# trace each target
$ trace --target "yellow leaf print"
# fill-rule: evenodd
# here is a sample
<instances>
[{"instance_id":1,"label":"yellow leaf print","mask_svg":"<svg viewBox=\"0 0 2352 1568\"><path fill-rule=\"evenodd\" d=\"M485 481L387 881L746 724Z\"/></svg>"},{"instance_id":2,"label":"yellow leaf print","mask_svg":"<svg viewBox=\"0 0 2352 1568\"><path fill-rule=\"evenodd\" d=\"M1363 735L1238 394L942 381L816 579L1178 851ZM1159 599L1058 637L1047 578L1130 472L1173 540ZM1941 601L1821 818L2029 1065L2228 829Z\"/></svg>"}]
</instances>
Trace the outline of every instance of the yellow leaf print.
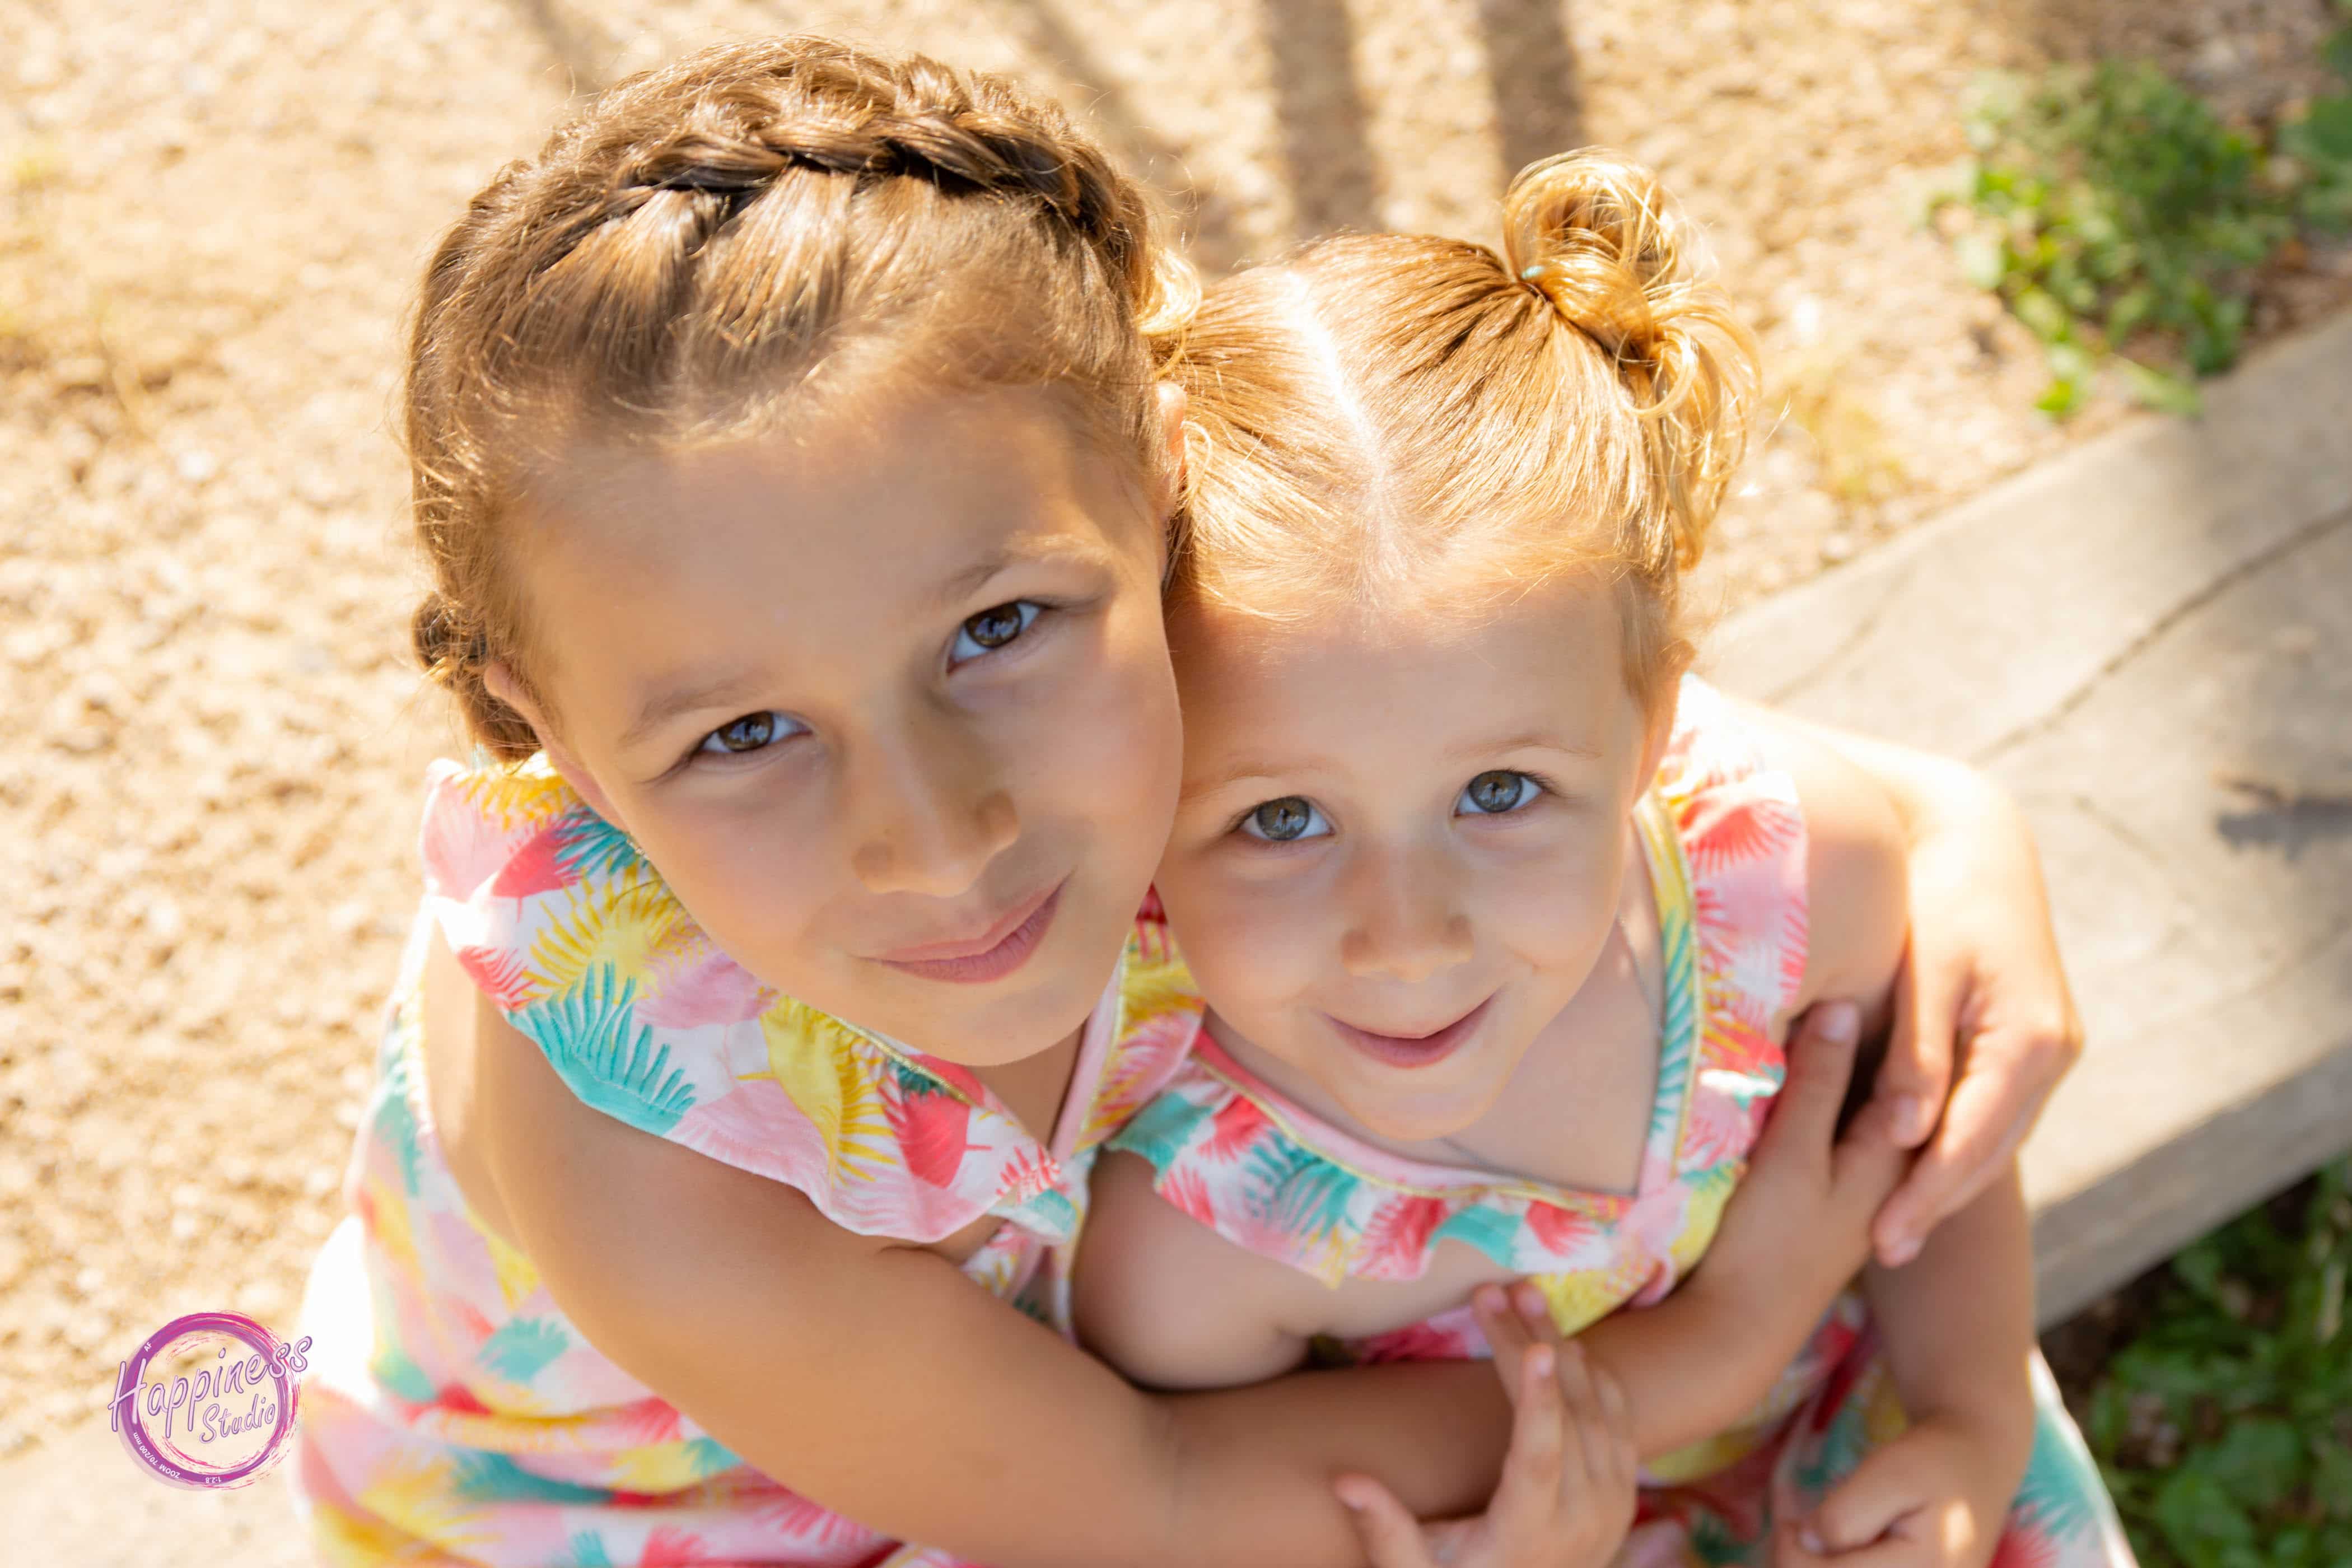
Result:
<instances>
[{"instance_id":1,"label":"yellow leaf print","mask_svg":"<svg viewBox=\"0 0 2352 1568\"><path fill-rule=\"evenodd\" d=\"M895 1145L880 1091L881 1052L839 1021L789 998L762 1014L760 1021L775 1079L801 1111L815 1125L826 1146L831 1174L869 1177L892 1168Z\"/></svg>"},{"instance_id":2,"label":"yellow leaf print","mask_svg":"<svg viewBox=\"0 0 2352 1568\"><path fill-rule=\"evenodd\" d=\"M539 1288L540 1279L535 1267L525 1254L509 1245L501 1237L484 1226L477 1226L491 1259L505 1304L510 1310Z\"/></svg>"},{"instance_id":3,"label":"yellow leaf print","mask_svg":"<svg viewBox=\"0 0 2352 1568\"><path fill-rule=\"evenodd\" d=\"M395 1452L385 1459L384 1468L362 1489L354 1500L398 1529L445 1552L457 1552L490 1542L481 1505L461 1495L456 1468L450 1461L402 1456Z\"/></svg>"},{"instance_id":4,"label":"yellow leaf print","mask_svg":"<svg viewBox=\"0 0 2352 1568\"><path fill-rule=\"evenodd\" d=\"M372 1173L364 1178L362 1185L372 1209L372 1223L375 1241L389 1259L410 1279L423 1278L424 1270L417 1257L404 1196Z\"/></svg>"},{"instance_id":5,"label":"yellow leaf print","mask_svg":"<svg viewBox=\"0 0 2352 1568\"><path fill-rule=\"evenodd\" d=\"M312 1500L311 1542L321 1563L331 1568L375 1568L418 1555L417 1543L412 1537L373 1517L350 1513L321 1500Z\"/></svg>"},{"instance_id":6,"label":"yellow leaf print","mask_svg":"<svg viewBox=\"0 0 2352 1568\"><path fill-rule=\"evenodd\" d=\"M457 774L453 782L460 795L486 818L495 821L502 829L541 825L576 805L577 798L559 776L547 770L545 764L536 758L512 768L497 766L472 769Z\"/></svg>"},{"instance_id":7,"label":"yellow leaf print","mask_svg":"<svg viewBox=\"0 0 2352 1568\"><path fill-rule=\"evenodd\" d=\"M1563 1336L1572 1336L1622 1306L1628 1293L1617 1275L1619 1270L1582 1269L1572 1272L1532 1277L1549 1304L1555 1323Z\"/></svg>"},{"instance_id":8,"label":"yellow leaf print","mask_svg":"<svg viewBox=\"0 0 2352 1568\"><path fill-rule=\"evenodd\" d=\"M541 995L567 995L594 966L610 963L620 984L642 984L650 976L652 960L684 921L683 910L656 883L632 872L601 885L588 884L572 893L572 903L531 942L531 975L544 987Z\"/></svg>"}]
</instances>

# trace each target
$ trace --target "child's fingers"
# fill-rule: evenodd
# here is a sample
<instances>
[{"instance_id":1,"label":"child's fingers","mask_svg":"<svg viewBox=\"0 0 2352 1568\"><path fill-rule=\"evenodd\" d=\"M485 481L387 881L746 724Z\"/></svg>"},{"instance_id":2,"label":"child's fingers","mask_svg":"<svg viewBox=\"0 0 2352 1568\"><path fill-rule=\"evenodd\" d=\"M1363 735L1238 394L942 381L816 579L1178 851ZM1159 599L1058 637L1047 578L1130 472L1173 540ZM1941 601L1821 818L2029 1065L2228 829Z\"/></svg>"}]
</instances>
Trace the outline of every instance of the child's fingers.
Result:
<instances>
[{"instance_id":1,"label":"child's fingers","mask_svg":"<svg viewBox=\"0 0 2352 1568\"><path fill-rule=\"evenodd\" d=\"M1796 1155L1811 1154L1831 1148L1856 1055L1861 1015L1853 1003L1841 999L1820 1003L1807 1012L1788 1049L1788 1078L1773 1106L1755 1154L1755 1163L1762 1164L1784 1147Z\"/></svg>"},{"instance_id":2,"label":"child's fingers","mask_svg":"<svg viewBox=\"0 0 2352 1568\"><path fill-rule=\"evenodd\" d=\"M1602 1479L1613 1485L1631 1486L1638 1479L1638 1458L1629 1405L1621 1384L1605 1367L1593 1367L1592 1373L1601 1405L1605 1439L1600 1446L1607 1460Z\"/></svg>"},{"instance_id":3,"label":"child's fingers","mask_svg":"<svg viewBox=\"0 0 2352 1568\"><path fill-rule=\"evenodd\" d=\"M1897 1440L1873 1451L1824 1497L1804 1526L1831 1550L1845 1554L1880 1541L1900 1519L1926 1505L1930 1499L1926 1478L1919 1475L1905 1445Z\"/></svg>"},{"instance_id":4,"label":"child's fingers","mask_svg":"<svg viewBox=\"0 0 2352 1568\"><path fill-rule=\"evenodd\" d=\"M1474 1318L1487 1340L1498 1376L1516 1402L1524 1355L1533 1343L1527 1326L1511 1304L1510 1295L1502 1286L1489 1285L1474 1291L1472 1301Z\"/></svg>"},{"instance_id":5,"label":"child's fingers","mask_svg":"<svg viewBox=\"0 0 2352 1568\"><path fill-rule=\"evenodd\" d=\"M1362 1544L1370 1568L1434 1568L1417 1521L1382 1483L1368 1476L1347 1475L1336 1479L1333 1489L1349 1511Z\"/></svg>"},{"instance_id":6,"label":"child's fingers","mask_svg":"<svg viewBox=\"0 0 2352 1568\"><path fill-rule=\"evenodd\" d=\"M1525 1357L1516 1401L1512 1437L1504 1469L1489 1509L1489 1520L1503 1532L1538 1528L1556 1513L1566 1457L1567 1426L1563 1415L1553 1348L1535 1345Z\"/></svg>"},{"instance_id":7,"label":"child's fingers","mask_svg":"<svg viewBox=\"0 0 2352 1568\"><path fill-rule=\"evenodd\" d=\"M1932 1568L1933 1557L1923 1553L1919 1542L1902 1540L1889 1540L1848 1552L1812 1551L1806 1546L1804 1531L1793 1521L1786 1521L1775 1531L1772 1568Z\"/></svg>"},{"instance_id":8,"label":"child's fingers","mask_svg":"<svg viewBox=\"0 0 2352 1568\"><path fill-rule=\"evenodd\" d=\"M1555 1352L1559 1369L1556 1380L1559 1385L1572 1443L1567 1456L1572 1473L1584 1477L1599 1473L1606 1468L1607 1436L1599 1393L1594 1384L1591 1366L1580 1345L1571 1342Z\"/></svg>"}]
</instances>

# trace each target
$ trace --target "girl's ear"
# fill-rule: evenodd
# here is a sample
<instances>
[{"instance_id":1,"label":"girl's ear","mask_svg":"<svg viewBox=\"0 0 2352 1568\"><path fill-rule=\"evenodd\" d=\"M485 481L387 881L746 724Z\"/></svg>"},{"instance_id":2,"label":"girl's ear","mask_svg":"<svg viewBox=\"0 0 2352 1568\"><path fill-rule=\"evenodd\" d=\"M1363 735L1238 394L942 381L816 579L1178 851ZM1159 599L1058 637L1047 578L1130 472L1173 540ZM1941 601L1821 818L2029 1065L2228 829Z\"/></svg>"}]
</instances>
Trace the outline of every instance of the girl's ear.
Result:
<instances>
[{"instance_id":1,"label":"girl's ear","mask_svg":"<svg viewBox=\"0 0 2352 1568\"><path fill-rule=\"evenodd\" d=\"M562 777L602 818L626 832L625 825L612 808L611 803L580 759L568 749L538 705L530 698L504 661L493 660L484 669L484 687L490 695L522 716L533 730L542 750Z\"/></svg>"},{"instance_id":2,"label":"girl's ear","mask_svg":"<svg viewBox=\"0 0 2352 1568\"><path fill-rule=\"evenodd\" d=\"M1160 426L1162 491L1159 497L1158 511L1163 518L1172 512L1183 491L1185 469L1184 418L1187 407L1187 393L1181 384L1171 382L1156 383L1154 392Z\"/></svg>"},{"instance_id":3,"label":"girl's ear","mask_svg":"<svg viewBox=\"0 0 2352 1568\"><path fill-rule=\"evenodd\" d=\"M1654 702L1648 716L1642 771L1635 784L1635 794L1644 792L1654 779L1673 734L1681 683L1675 679Z\"/></svg>"}]
</instances>

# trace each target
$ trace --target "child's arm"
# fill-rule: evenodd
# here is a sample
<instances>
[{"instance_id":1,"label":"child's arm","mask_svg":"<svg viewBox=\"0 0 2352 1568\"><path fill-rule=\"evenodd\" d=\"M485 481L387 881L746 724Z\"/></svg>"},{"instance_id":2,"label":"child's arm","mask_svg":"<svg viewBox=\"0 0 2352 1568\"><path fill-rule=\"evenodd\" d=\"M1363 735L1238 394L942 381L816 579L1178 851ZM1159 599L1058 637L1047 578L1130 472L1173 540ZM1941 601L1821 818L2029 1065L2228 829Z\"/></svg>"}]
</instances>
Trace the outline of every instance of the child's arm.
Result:
<instances>
[{"instance_id":1,"label":"child's arm","mask_svg":"<svg viewBox=\"0 0 2352 1568\"><path fill-rule=\"evenodd\" d=\"M1885 1138L1861 1133L1831 1147L1854 1053L1854 1010L1846 1005L1840 1029L1834 1006L1810 1014L1791 1047L1791 1071L1752 1165L1702 1267L1666 1300L1641 1311L1615 1313L1579 1333L1582 1352L1625 1392L1636 1451L1650 1458L1720 1432L1754 1406L1804 1343L1822 1311L1866 1259L1868 1218L1902 1173L1903 1158ZM1330 1293L1312 1276L1232 1244L1154 1192L1150 1165L1132 1154L1110 1153L1099 1161L1076 1283L1076 1311L1085 1342L1136 1382L1157 1388L1196 1389L1256 1382L1297 1368L1313 1334L1327 1327ZM1540 1295L1524 1287L1531 1321L1548 1321ZM1519 1372L1507 1363L1502 1375L1514 1387ZM1512 1310L1490 1297L1488 1313Z\"/></svg>"},{"instance_id":2,"label":"child's arm","mask_svg":"<svg viewBox=\"0 0 2352 1568\"><path fill-rule=\"evenodd\" d=\"M1343 1470L1378 1476L1417 1514L1444 1517L1484 1507L1500 1471L1511 1423L1507 1398L1487 1366L1429 1364L1298 1375L1242 1391L1156 1398L1137 1393L1099 1363L977 1289L940 1256L837 1228L796 1192L640 1131L583 1104L487 1000L477 1000L473 1119L502 1208L557 1304L610 1356L753 1466L821 1504L884 1531L1005 1568L1179 1563L1355 1568L1362 1553L1330 1480ZM428 984L466 985L441 946Z\"/></svg>"},{"instance_id":3,"label":"child's arm","mask_svg":"<svg viewBox=\"0 0 2352 1568\"><path fill-rule=\"evenodd\" d=\"M1878 1257L1891 1265L1906 1259L1933 1227L1995 1178L2026 1136L2053 1089L2081 1054L2083 1031L2063 974L2034 845L2021 809L1998 782L1959 762L1740 704L1759 729L1806 733L1859 767L1884 789L1902 818L1907 841L1913 931L1895 1025L1876 1095L1902 1147L1934 1142L1874 1224Z\"/></svg>"},{"instance_id":4,"label":"child's arm","mask_svg":"<svg viewBox=\"0 0 2352 1568\"><path fill-rule=\"evenodd\" d=\"M1995 1184L1935 1231L1918 1259L1900 1269L1871 1268L1866 1285L1909 1426L1902 1436L1874 1451L1823 1500L1787 1557L1800 1564L1868 1547L1893 1568L1981 1568L1990 1560L2030 1458L2035 1427L2029 1365L2034 1344L2031 1226L2013 1161Z\"/></svg>"}]
</instances>

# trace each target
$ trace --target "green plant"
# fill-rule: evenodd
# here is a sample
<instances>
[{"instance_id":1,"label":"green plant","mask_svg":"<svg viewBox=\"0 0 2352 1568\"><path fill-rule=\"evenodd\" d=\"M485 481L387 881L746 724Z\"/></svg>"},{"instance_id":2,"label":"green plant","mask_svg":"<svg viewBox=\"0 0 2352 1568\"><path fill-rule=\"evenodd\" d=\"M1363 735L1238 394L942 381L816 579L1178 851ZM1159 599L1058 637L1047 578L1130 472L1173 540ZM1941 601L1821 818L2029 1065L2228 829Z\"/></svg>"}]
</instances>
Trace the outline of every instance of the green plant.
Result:
<instances>
[{"instance_id":1,"label":"green plant","mask_svg":"<svg viewBox=\"0 0 2352 1568\"><path fill-rule=\"evenodd\" d=\"M1956 204L1965 216L1953 240L1965 275L1996 293L2042 343L2053 379L2037 405L2062 418L2084 402L2102 366L2112 364L2139 401L2189 413L2199 405L2192 379L2225 371L2238 357L2249 317L2252 273L2302 229L2332 231L2352 226L2352 91L2314 100L2268 138L2224 124L2203 101L2148 62L2054 67L2034 79L2000 74L1979 79L1965 110L1972 153L1938 205ZM2328 42L2328 60L2352 83L2352 26Z\"/></svg>"},{"instance_id":2,"label":"green plant","mask_svg":"<svg viewBox=\"0 0 2352 1568\"><path fill-rule=\"evenodd\" d=\"M2352 1266L2352 1159L2321 1173L2298 1220L2282 1224L2272 1204L2242 1217L2179 1253L2153 1321L2112 1360L2092 1395L2086 1434L2146 1568L2342 1568L2352 1562L2352 1327L2346 1324L2346 1278Z\"/></svg>"}]
</instances>

